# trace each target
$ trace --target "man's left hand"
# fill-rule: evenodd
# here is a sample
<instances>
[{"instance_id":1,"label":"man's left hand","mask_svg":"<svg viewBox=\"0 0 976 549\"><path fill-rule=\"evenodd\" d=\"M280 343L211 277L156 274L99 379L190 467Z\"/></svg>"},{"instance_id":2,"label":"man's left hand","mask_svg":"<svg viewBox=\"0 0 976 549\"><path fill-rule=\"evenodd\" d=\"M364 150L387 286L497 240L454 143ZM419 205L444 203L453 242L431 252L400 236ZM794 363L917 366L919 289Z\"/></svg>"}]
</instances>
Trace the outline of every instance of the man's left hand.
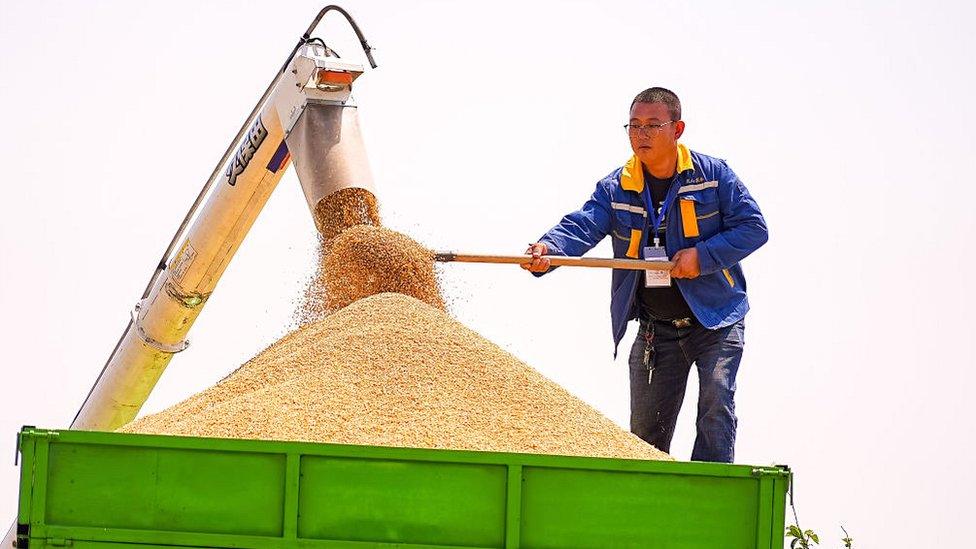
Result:
<instances>
[{"instance_id":1,"label":"man's left hand","mask_svg":"<svg viewBox=\"0 0 976 549\"><path fill-rule=\"evenodd\" d=\"M700 268L697 249L693 247L680 250L675 253L672 259L674 265L670 272L671 276L675 278L682 278L691 279L700 276Z\"/></svg>"}]
</instances>

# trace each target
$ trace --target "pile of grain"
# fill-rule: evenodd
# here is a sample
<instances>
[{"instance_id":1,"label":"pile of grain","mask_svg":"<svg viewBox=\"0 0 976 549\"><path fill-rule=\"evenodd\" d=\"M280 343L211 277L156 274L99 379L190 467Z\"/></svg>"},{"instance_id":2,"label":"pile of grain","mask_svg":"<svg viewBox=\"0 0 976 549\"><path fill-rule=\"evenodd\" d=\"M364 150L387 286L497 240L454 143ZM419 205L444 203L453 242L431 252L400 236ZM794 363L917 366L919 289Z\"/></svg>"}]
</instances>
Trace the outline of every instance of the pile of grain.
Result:
<instances>
[{"instance_id":1,"label":"pile of grain","mask_svg":"<svg viewBox=\"0 0 976 549\"><path fill-rule=\"evenodd\" d=\"M629 433L522 362L448 316L445 312L411 297L386 292L356 302L320 321L303 327L278 341L218 384L169 409L124 426L121 431L180 435L312 441L387 446L443 448L650 459L671 459Z\"/></svg>"},{"instance_id":2,"label":"pile of grain","mask_svg":"<svg viewBox=\"0 0 976 549\"><path fill-rule=\"evenodd\" d=\"M381 227L374 196L364 189L344 189L322 200L315 209L316 224L321 234L319 266L297 315L300 326L216 385L160 413L137 420L119 429L126 432L218 437L293 440L387 446L441 448L670 460L670 456L654 449L509 354L446 315L430 251L405 235Z\"/></svg>"}]
</instances>

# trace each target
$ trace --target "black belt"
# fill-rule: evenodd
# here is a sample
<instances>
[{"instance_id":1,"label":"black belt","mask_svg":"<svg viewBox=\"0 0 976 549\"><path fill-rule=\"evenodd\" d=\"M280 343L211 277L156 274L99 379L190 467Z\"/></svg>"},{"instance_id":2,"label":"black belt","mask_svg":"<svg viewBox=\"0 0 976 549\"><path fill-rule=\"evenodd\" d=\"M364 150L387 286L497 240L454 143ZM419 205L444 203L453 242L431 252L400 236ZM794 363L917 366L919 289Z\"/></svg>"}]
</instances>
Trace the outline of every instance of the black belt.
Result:
<instances>
[{"instance_id":1,"label":"black belt","mask_svg":"<svg viewBox=\"0 0 976 549\"><path fill-rule=\"evenodd\" d=\"M696 320L691 317L667 320L657 319L641 316L640 319L641 322L654 322L671 326L678 329L688 328L695 324Z\"/></svg>"}]
</instances>

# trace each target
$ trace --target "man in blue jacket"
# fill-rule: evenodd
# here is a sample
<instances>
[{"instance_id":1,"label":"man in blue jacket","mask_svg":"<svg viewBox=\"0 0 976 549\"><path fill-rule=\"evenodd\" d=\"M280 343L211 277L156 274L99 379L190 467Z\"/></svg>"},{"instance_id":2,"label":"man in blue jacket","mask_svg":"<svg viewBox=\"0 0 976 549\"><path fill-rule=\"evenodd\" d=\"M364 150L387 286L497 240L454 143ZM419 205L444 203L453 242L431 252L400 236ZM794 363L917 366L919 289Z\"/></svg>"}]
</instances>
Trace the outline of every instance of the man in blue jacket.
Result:
<instances>
[{"instance_id":1,"label":"man in blue jacket","mask_svg":"<svg viewBox=\"0 0 976 549\"><path fill-rule=\"evenodd\" d=\"M598 183L593 194L580 210L570 213L528 249L533 261L522 266L540 276L551 269L547 255L581 256L610 234L615 258L672 259L674 266L669 274L651 271L613 270L611 293L611 318L615 352L630 320L638 319L641 325L629 357L631 388L631 431L664 452L669 450L691 366L696 364L700 381L696 439L691 459L697 461L733 462L737 420L734 409L735 381L743 350L745 316L749 308L741 260L767 241L767 227L756 202L725 161L692 151L678 141L685 128L678 97L667 89L656 87L639 93L632 102L627 130L634 156Z\"/></svg>"}]
</instances>

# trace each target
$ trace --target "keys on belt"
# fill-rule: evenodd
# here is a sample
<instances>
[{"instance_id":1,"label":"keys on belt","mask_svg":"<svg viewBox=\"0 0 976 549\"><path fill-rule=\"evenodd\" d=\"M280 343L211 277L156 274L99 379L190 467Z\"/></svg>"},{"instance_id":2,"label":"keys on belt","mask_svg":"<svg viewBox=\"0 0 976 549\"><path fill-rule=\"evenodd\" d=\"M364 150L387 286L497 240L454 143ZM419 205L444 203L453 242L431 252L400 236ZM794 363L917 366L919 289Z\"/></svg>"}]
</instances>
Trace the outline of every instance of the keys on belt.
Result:
<instances>
[{"instance_id":1,"label":"keys on belt","mask_svg":"<svg viewBox=\"0 0 976 549\"><path fill-rule=\"evenodd\" d=\"M682 329L691 327L694 323L694 319L690 317L677 319L669 320L659 320L655 319L641 318L642 323L643 322L649 323L656 322L665 324L669 324L675 328Z\"/></svg>"},{"instance_id":2,"label":"keys on belt","mask_svg":"<svg viewBox=\"0 0 976 549\"><path fill-rule=\"evenodd\" d=\"M694 321L689 317L684 318L665 321L671 323L674 327L679 329L691 327Z\"/></svg>"},{"instance_id":3,"label":"keys on belt","mask_svg":"<svg viewBox=\"0 0 976 549\"><path fill-rule=\"evenodd\" d=\"M643 335L645 339L645 344L643 356L643 364L648 370L648 384L650 384L653 378L654 366L654 340L655 336L654 323L670 324L677 329L682 329L691 327L695 321L691 318L686 316L686 318L667 320L652 320L641 318L642 327L644 328Z\"/></svg>"},{"instance_id":4,"label":"keys on belt","mask_svg":"<svg viewBox=\"0 0 976 549\"><path fill-rule=\"evenodd\" d=\"M654 328L653 323L648 323L644 331L645 345L643 356L643 366L648 369L648 384L650 385L652 380L654 367L652 358L654 353Z\"/></svg>"}]
</instances>

